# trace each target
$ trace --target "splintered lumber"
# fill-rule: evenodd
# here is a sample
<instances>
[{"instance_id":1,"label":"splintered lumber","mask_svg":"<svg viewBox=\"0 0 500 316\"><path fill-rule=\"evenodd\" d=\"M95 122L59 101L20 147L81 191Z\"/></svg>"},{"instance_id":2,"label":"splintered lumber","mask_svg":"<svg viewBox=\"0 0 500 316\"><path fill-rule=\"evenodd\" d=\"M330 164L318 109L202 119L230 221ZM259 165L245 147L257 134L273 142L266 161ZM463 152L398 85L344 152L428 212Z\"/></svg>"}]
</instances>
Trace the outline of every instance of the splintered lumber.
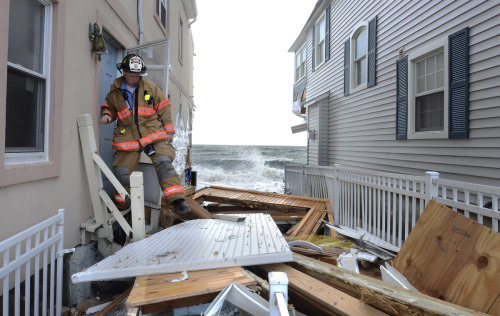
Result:
<instances>
[{"instance_id":1,"label":"splintered lumber","mask_svg":"<svg viewBox=\"0 0 500 316\"><path fill-rule=\"evenodd\" d=\"M374 278L363 275L322 262L297 254L293 254L294 260L290 265L296 269L301 271L333 287L351 295L370 305L382 310L391 315L484 315L486 314L476 311L441 300L432 297L421 293L411 291Z\"/></svg>"},{"instance_id":2,"label":"splintered lumber","mask_svg":"<svg viewBox=\"0 0 500 316\"><path fill-rule=\"evenodd\" d=\"M310 209L304 218L300 222L290 229L289 234L290 237L293 237L307 235L316 234L320 227L324 218L327 213L327 203L323 203L320 205L318 205Z\"/></svg>"},{"instance_id":3,"label":"splintered lumber","mask_svg":"<svg viewBox=\"0 0 500 316\"><path fill-rule=\"evenodd\" d=\"M182 273L174 273L159 275L141 276L136 278L134 286L126 303L126 307L141 307L142 314L147 314L157 312L198 304L211 302L216 296L230 284L234 282L247 286L252 286L258 283L249 277L249 275L243 272L241 267L226 268L187 272L188 279L180 281L171 281L182 279Z\"/></svg>"},{"instance_id":4,"label":"splintered lumber","mask_svg":"<svg viewBox=\"0 0 500 316\"><path fill-rule=\"evenodd\" d=\"M191 212L183 214L182 215L190 219L209 219L213 218L211 213L206 210L206 209L202 207L202 205L190 197L186 197L185 200L186 204L191 208Z\"/></svg>"},{"instance_id":5,"label":"splintered lumber","mask_svg":"<svg viewBox=\"0 0 500 316\"><path fill-rule=\"evenodd\" d=\"M400 251L394 260L394 267L407 278L409 282L421 292L434 297L466 307L494 315L500 315L500 307L497 301L500 295L500 234L460 214L441 204L431 200L424 210Z\"/></svg>"},{"instance_id":6,"label":"splintered lumber","mask_svg":"<svg viewBox=\"0 0 500 316\"><path fill-rule=\"evenodd\" d=\"M278 264L264 265L257 267L268 273L276 271L279 272L284 272L287 274L289 295L294 295L311 302L312 304L321 306L321 309L329 314L352 315L365 315L369 316L384 315L388 315L371 306L366 304L355 298L293 268L284 264L280 263Z\"/></svg>"},{"instance_id":7,"label":"splintered lumber","mask_svg":"<svg viewBox=\"0 0 500 316\"><path fill-rule=\"evenodd\" d=\"M130 288L115 299L103 309L96 314L94 315L97 316L103 316L107 314L109 312L128 296L132 289L133 288Z\"/></svg>"}]
</instances>

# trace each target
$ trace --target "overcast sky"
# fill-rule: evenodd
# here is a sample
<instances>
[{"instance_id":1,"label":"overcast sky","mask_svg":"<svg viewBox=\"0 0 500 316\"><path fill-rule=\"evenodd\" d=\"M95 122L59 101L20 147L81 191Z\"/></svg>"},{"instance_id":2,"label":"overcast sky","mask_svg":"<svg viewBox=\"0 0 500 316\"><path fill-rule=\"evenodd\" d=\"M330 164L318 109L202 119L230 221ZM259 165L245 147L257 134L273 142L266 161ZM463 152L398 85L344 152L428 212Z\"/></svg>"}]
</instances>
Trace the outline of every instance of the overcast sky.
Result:
<instances>
[{"instance_id":1,"label":"overcast sky","mask_svg":"<svg viewBox=\"0 0 500 316\"><path fill-rule=\"evenodd\" d=\"M198 20L191 26L194 40L194 99L196 107L193 125L193 144L264 145L281 145L306 146L306 133L291 134L291 126L299 124L304 120L292 114L292 103L294 71L294 54L287 52L300 33L314 7L316 0L197 0Z\"/></svg>"}]
</instances>

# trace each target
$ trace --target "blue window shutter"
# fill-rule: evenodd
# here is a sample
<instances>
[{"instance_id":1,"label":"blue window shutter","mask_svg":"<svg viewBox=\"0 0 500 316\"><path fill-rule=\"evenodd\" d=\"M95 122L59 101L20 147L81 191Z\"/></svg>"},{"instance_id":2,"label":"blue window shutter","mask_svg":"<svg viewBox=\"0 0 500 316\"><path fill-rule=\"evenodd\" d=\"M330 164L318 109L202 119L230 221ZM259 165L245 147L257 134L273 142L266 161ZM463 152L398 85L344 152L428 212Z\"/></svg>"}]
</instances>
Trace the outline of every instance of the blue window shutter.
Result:
<instances>
[{"instance_id":1,"label":"blue window shutter","mask_svg":"<svg viewBox=\"0 0 500 316\"><path fill-rule=\"evenodd\" d=\"M330 3L326 9L325 18L325 30L326 28L325 37L325 61L326 61L330 59Z\"/></svg>"},{"instance_id":2,"label":"blue window shutter","mask_svg":"<svg viewBox=\"0 0 500 316\"><path fill-rule=\"evenodd\" d=\"M377 32L377 18L376 16L371 20L369 21L368 26L368 56L367 60L368 76L367 87L373 87L376 83L376 54Z\"/></svg>"},{"instance_id":3,"label":"blue window shutter","mask_svg":"<svg viewBox=\"0 0 500 316\"><path fill-rule=\"evenodd\" d=\"M350 91L349 86L350 88L350 39L347 39L344 45L344 96L348 96Z\"/></svg>"},{"instance_id":4,"label":"blue window shutter","mask_svg":"<svg viewBox=\"0 0 500 316\"><path fill-rule=\"evenodd\" d=\"M396 94L397 99L396 112L396 140L407 140L407 129L408 95L408 58L406 55L405 57L398 59L396 65L396 85L397 89Z\"/></svg>"},{"instance_id":5,"label":"blue window shutter","mask_svg":"<svg viewBox=\"0 0 500 316\"><path fill-rule=\"evenodd\" d=\"M315 69L315 25L313 25L312 32L312 70L314 73Z\"/></svg>"},{"instance_id":6,"label":"blue window shutter","mask_svg":"<svg viewBox=\"0 0 500 316\"><path fill-rule=\"evenodd\" d=\"M463 139L469 137L469 28L467 27L449 36L449 139Z\"/></svg>"}]
</instances>

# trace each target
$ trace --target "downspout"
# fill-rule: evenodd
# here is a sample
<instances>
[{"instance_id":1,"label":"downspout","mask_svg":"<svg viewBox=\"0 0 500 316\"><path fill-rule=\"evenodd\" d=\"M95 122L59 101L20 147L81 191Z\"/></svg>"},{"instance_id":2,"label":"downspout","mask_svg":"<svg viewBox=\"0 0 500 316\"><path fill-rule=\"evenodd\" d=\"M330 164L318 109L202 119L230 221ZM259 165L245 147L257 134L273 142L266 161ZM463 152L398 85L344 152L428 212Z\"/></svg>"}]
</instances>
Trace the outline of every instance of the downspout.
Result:
<instances>
[{"instance_id":1,"label":"downspout","mask_svg":"<svg viewBox=\"0 0 500 316\"><path fill-rule=\"evenodd\" d=\"M138 21L139 25L139 40L138 45L142 44L143 40L143 23L142 4L142 0L137 0Z\"/></svg>"},{"instance_id":2,"label":"downspout","mask_svg":"<svg viewBox=\"0 0 500 316\"><path fill-rule=\"evenodd\" d=\"M197 14L196 10L197 12L196 5L196 0L191 0L192 4L193 10L195 10L194 15L194 19L190 22L188 23L188 27L189 29L191 25L195 22L196 22L197 18Z\"/></svg>"}]
</instances>

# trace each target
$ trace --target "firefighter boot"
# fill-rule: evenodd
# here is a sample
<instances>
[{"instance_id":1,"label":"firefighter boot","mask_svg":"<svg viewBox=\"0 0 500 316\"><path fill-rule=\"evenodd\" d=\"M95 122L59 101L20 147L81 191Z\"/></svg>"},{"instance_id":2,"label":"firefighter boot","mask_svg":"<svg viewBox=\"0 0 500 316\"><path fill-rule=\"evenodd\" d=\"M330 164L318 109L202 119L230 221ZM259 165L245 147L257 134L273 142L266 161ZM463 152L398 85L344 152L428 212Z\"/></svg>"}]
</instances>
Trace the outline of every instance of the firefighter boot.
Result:
<instances>
[{"instance_id":1,"label":"firefighter boot","mask_svg":"<svg viewBox=\"0 0 500 316\"><path fill-rule=\"evenodd\" d=\"M178 200L174 200L172 204L174 207L174 211L177 213L187 213L191 211L190 207L185 203L184 199L176 199Z\"/></svg>"}]
</instances>

